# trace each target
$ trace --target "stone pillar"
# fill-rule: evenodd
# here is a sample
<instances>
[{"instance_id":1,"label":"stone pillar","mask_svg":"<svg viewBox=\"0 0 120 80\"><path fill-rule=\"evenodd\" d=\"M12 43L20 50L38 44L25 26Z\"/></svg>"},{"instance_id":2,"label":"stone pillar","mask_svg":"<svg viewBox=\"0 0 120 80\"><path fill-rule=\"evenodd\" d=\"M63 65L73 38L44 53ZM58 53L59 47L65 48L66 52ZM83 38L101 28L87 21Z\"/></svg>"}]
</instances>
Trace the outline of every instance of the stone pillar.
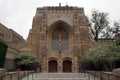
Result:
<instances>
[{"instance_id":1,"label":"stone pillar","mask_svg":"<svg viewBox=\"0 0 120 80\"><path fill-rule=\"evenodd\" d=\"M6 71L5 69L1 68L0 69L0 75L4 75Z\"/></svg>"},{"instance_id":2,"label":"stone pillar","mask_svg":"<svg viewBox=\"0 0 120 80\"><path fill-rule=\"evenodd\" d=\"M74 64L72 62L72 72L74 72Z\"/></svg>"},{"instance_id":3,"label":"stone pillar","mask_svg":"<svg viewBox=\"0 0 120 80\"><path fill-rule=\"evenodd\" d=\"M49 72L47 71L48 65L47 61L48 62L49 61L45 60L45 57L43 60L42 72Z\"/></svg>"},{"instance_id":4,"label":"stone pillar","mask_svg":"<svg viewBox=\"0 0 120 80\"><path fill-rule=\"evenodd\" d=\"M62 72L62 62L61 57L58 61L58 72Z\"/></svg>"},{"instance_id":5,"label":"stone pillar","mask_svg":"<svg viewBox=\"0 0 120 80\"><path fill-rule=\"evenodd\" d=\"M46 72L48 72L49 68L48 70L49 66L47 62L46 67Z\"/></svg>"},{"instance_id":6,"label":"stone pillar","mask_svg":"<svg viewBox=\"0 0 120 80\"><path fill-rule=\"evenodd\" d=\"M74 68L74 72L79 72L79 69L77 65L75 65Z\"/></svg>"},{"instance_id":7,"label":"stone pillar","mask_svg":"<svg viewBox=\"0 0 120 80\"><path fill-rule=\"evenodd\" d=\"M79 71L78 64L78 58L76 57L74 57L74 72L78 72Z\"/></svg>"}]
</instances>

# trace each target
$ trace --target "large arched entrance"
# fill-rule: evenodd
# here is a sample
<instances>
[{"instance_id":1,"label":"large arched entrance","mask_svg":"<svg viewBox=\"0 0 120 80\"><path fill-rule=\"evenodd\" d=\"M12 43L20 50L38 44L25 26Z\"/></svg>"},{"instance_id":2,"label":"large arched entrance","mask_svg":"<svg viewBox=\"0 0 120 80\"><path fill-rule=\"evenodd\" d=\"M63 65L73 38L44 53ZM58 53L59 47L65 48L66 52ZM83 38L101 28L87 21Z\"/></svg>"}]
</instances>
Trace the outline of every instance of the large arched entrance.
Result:
<instances>
[{"instance_id":1,"label":"large arched entrance","mask_svg":"<svg viewBox=\"0 0 120 80\"><path fill-rule=\"evenodd\" d=\"M55 60L50 60L48 64L49 68L49 72L57 72L57 61Z\"/></svg>"},{"instance_id":2,"label":"large arched entrance","mask_svg":"<svg viewBox=\"0 0 120 80\"><path fill-rule=\"evenodd\" d=\"M63 72L72 72L72 61L68 60L64 60L66 61L63 61Z\"/></svg>"}]
</instances>

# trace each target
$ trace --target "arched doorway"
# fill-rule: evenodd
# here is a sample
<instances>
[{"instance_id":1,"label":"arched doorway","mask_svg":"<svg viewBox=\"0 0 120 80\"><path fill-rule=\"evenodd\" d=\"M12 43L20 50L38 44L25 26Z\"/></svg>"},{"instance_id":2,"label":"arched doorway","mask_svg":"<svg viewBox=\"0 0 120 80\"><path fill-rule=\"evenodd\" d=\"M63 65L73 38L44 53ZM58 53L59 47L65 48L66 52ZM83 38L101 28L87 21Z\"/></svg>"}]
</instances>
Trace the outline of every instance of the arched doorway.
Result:
<instances>
[{"instance_id":1,"label":"arched doorway","mask_svg":"<svg viewBox=\"0 0 120 80\"><path fill-rule=\"evenodd\" d=\"M48 64L49 68L49 72L57 72L57 61L55 60L50 60Z\"/></svg>"},{"instance_id":2,"label":"arched doorway","mask_svg":"<svg viewBox=\"0 0 120 80\"><path fill-rule=\"evenodd\" d=\"M72 72L72 62L70 60L67 60L63 61L63 72Z\"/></svg>"}]
</instances>

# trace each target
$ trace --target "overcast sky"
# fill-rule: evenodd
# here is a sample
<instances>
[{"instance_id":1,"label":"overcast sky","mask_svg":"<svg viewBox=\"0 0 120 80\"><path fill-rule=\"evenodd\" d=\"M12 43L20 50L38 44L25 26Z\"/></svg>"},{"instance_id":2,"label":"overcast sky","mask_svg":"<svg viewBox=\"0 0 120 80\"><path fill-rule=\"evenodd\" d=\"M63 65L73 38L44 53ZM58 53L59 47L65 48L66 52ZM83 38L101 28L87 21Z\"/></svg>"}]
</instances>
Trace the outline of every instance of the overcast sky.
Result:
<instances>
[{"instance_id":1,"label":"overcast sky","mask_svg":"<svg viewBox=\"0 0 120 80\"><path fill-rule=\"evenodd\" d=\"M58 6L61 1L61 5L64 6L67 4L67 5L72 6L84 7L85 12L86 16L90 16L92 10L95 9L109 13L109 17L111 22L116 21L120 21L120 0L0 0L0 23L1 23L6 26L6 27L11 28L17 32L21 35L26 39L28 35L29 31L30 28L31 30L32 25L32 21L34 14L35 16L36 9L37 7L50 6Z\"/></svg>"}]
</instances>

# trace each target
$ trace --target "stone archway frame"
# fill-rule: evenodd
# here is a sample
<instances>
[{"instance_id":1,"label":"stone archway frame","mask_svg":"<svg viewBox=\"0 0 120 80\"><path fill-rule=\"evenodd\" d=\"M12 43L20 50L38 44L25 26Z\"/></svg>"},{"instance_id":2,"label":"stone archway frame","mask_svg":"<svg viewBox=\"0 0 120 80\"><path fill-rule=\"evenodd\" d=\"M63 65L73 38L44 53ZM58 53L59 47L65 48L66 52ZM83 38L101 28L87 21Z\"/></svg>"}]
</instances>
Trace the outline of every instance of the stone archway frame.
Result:
<instances>
[{"instance_id":1,"label":"stone archway frame","mask_svg":"<svg viewBox=\"0 0 120 80\"><path fill-rule=\"evenodd\" d=\"M62 24L66 27L63 27L68 30L69 33L73 32L73 26L70 25L64 21L60 20L57 21L53 23L49 26L47 26L47 30L48 34L51 32L53 32L51 31L57 27L54 26L58 24Z\"/></svg>"}]
</instances>

